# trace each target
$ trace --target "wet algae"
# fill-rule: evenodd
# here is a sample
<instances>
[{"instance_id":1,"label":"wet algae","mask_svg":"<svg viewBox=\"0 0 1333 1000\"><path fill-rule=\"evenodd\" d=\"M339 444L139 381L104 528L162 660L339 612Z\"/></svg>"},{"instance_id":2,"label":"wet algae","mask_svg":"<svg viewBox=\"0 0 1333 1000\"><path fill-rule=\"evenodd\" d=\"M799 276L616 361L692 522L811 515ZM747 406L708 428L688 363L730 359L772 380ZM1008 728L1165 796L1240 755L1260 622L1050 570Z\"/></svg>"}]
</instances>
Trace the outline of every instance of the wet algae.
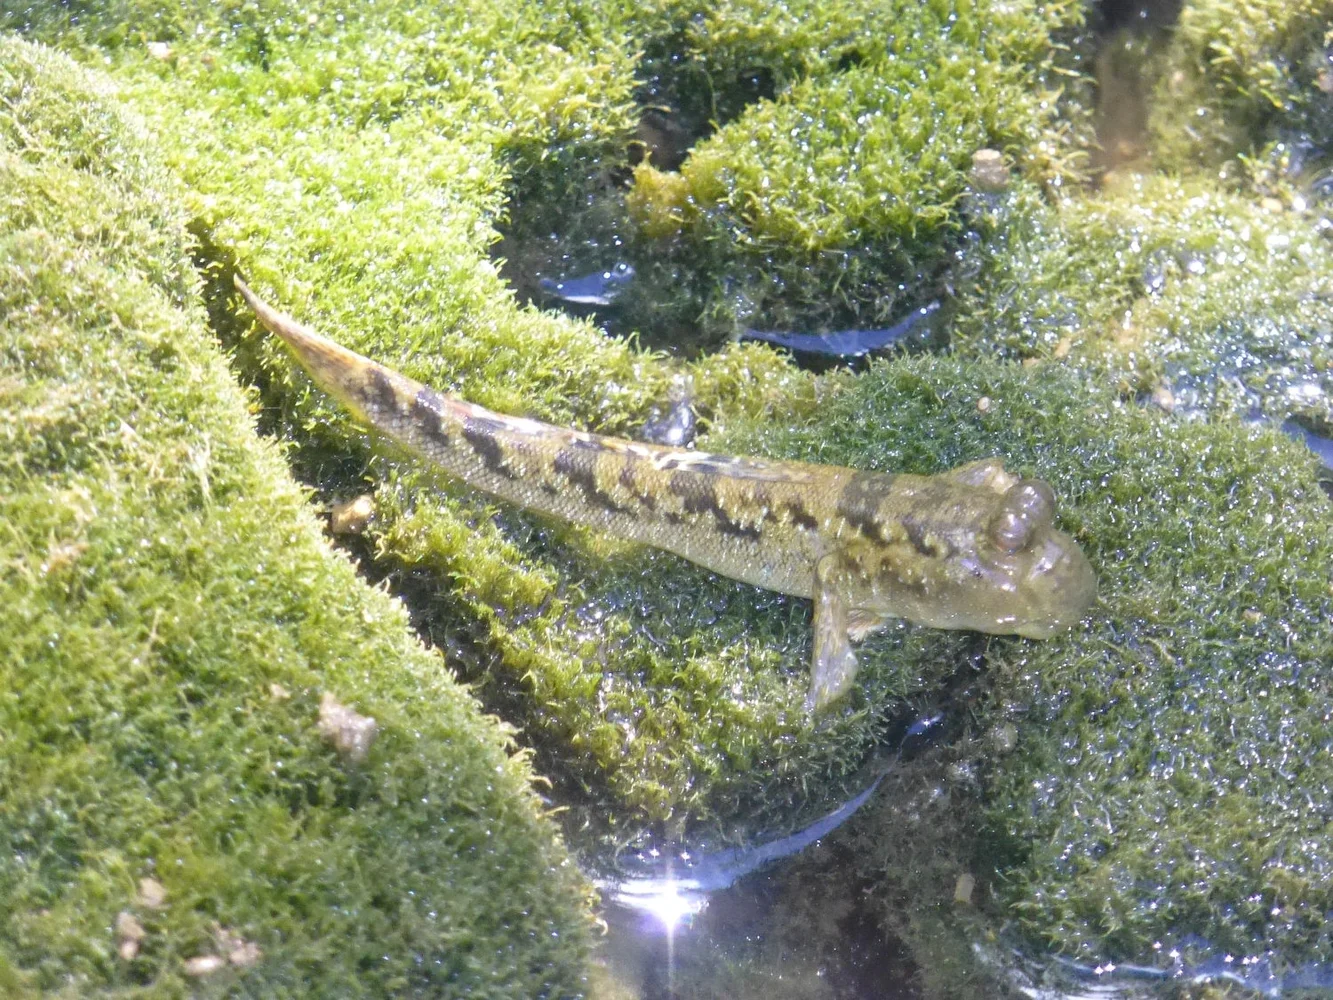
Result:
<instances>
[{"instance_id":1,"label":"wet algae","mask_svg":"<svg viewBox=\"0 0 1333 1000\"><path fill-rule=\"evenodd\" d=\"M1020 187L994 202L988 224L994 234L971 260L953 304L957 316L949 332L956 352L969 357L1000 356L1019 360L1062 359L1107 383L1185 416L1295 419L1322 433L1333 425L1333 260L1321 215L1243 196L1207 178L1127 174L1109 177L1095 197L1074 197L1055 205L1037 205L1034 191Z\"/></svg>"},{"instance_id":2,"label":"wet algae","mask_svg":"<svg viewBox=\"0 0 1333 1000\"><path fill-rule=\"evenodd\" d=\"M1317 918L1333 907L1327 874L1328 692L1319 666L1331 659L1329 511L1307 454L1249 413L1327 421L1327 245L1313 214L1261 206L1213 178L1121 179L1094 196L1051 199L1076 168L1084 113L1058 102L1059 72L1077 64L1077 5L852 5L827 23L768 5L580 7L547 16L522 3L426 9L406 4L355 13L317 5L129 5L161 16L151 39L127 30L122 17L83 11L71 24L40 8L7 23L108 64L123 99L148 119L198 232L212 318L295 468L325 502L373 490L377 515L356 550L365 572L405 598L416 624L534 746L590 842L631 843L649 831L739 842L823 811L847 789L903 698L985 661L985 688L967 706L980 735L1015 729L1017 744L960 743L953 764L855 822L856 884L879 895L885 927L911 943L934 992L980 987L967 944L1015 924L1029 947L1085 957L1146 958L1190 933L1242 956L1271 948L1294 963L1331 954ZM808 606L706 575L677 561L490 504L368 440L253 329L225 292L233 267L302 320L417 378L505 411L632 437L681 371L692 375L707 447L926 473L994 453L1055 486L1061 519L1098 566L1103 601L1086 626L1043 644L896 628L863 646L863 684L842 710L812 729L800 712L809 652ZM960 291L946 309L957 355L883 361L863 374L813 378L762 346L733 347L684 365L639 351L579 321L519 307L486 254L506 213L548 196L562 213L623 169L643 80L674 65L736 87L725 121L675 172L640 165L628 196L628 239L661 268L636 290L721 331L741 317L869 325L896 313L923 282ZM980 146L1000 147L1015 173L1007 191L977 192L967 169ZM950 883L964 867L978 875L977 909L952 908ZM1163 384L1183 400L1175 416L1144 402ZM763 101L741 77L759 65Z\"/></svg>"},{"instance_id":3,"label":"wet algae","mask_svg":"<svg viewBox=\"0 0 1333 1000\"><path fill-rule=\"evenodd\" d=\"M252 414L205 325L175 182L159 166L148 137L119 107L109 84L49 50L0 38L0 479L0 829L0 992L7 996L133 996L572 996L580 993L589 922L585 889L531 787L532 771L509 737L411 634L402 606L359 581L350 562L330 552L279 447L254 435ZM342 754L320 732L327 697L376 720L369 752Z\"/></svg>"}]
</instances>

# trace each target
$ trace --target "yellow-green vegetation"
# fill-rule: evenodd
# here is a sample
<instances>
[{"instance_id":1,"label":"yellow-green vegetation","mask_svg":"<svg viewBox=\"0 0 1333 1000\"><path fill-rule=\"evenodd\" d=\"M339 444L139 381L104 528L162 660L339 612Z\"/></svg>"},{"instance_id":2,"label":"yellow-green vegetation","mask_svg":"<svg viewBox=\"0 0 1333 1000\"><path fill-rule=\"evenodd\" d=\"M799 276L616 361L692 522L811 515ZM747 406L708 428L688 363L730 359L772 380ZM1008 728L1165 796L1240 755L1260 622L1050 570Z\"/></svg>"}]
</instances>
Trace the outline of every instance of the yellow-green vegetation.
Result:
<instances>
[{"instance_id":1,"label":"yellow-green vegetation","mask_svg":"<svg viewBox=\"0 0 1333 1000\"><path fill-rule=\"evenodd\" d=\"M251 413L204 321L175 183L158 166L147 136L119 111L110 88L52 51L0 38L0 632L0 991L7 997L571 996L580 993L588 921L582 885L530 787L531 771L506 734L413 636L402 605L359 581L349 562L331 552L277 445L255 436ZM373 716L374 742L338 740L334 699L346 726Z\"/></svg>"},{"instance_id":2,"label":"yellow-green vegetation","mask_svg":"<svg viewBox=\"0 0 1333 1000\"><path fill-rule=\"evenodd\" d=\"M681 216L685 223L675 241L648 240L639 273L666 297L683 268L706 298L686 304L726 333L737 325L807 329L885 324L931 293L931 280L968 227L958 208L974 153L984 148L1000 149L1015 168L1043 182L1058 183L1077 171L1078 144L1055 114L1064 78L1056 68L1074 63L1057 40L1071 40L1081 23L1081 7L1074 3L999 5L962 0L948 3L849 4L830 20L822 4L762 5L768 14L742 4L702 17L698 45L710 54L704 63L769 68L778 82L775 100L753 104L695 148L682 168L684 204L649 199L638 206L646 235L662 229L659 215Z\"/></svg>"},{"instance_id":3,"label":"yellow-green vegetation","mask_svg":"<svg viewBox=\"0 0 1333 1000\"><path fill-rule=\"evenodd\" d=\"M1125 174L1111 179L1099 194L1066 200L1058 206L1040 207L1031 191L1015 190L995 209L994 236L977 256L979 268L954 302L958 317L950 331L956 349L969 356L998 354L1015 359L1061 358L1130 393L1183 413L1294 418L1326 434L1333 428L1333 254L1314 217L1222 191L1213 180Z\"/></svg>"},{"instance_id":4,"label":"yellow-green vegetation","mask_svg":"<svg viewBox=\"0 0 1333 1000\"><path fill-rule=\"evenodd\" d=\"M1078 174L1085 118L1061 96L1078 62L1071 48L1083 24L1080 3L993 4L980 0L834 4L815 0L778 4L743 2L651 6L638 17L647 34L643 70L649 100L664 101L686 121L708 120L719 127L693 149L677 175L662 176L651 160L638 168L628 196L632 226L567 221L527 204L538 219L516 218L515 225L532 241L571 228L563 252L604 267L618 257L636 265L635 294L617 303L624 323L647 331L657 345L714 346L742 326L810 329L885 324L933 293L933 279L962 241L968 224L957 208L975 151L999 149L1017 171L1056 186Z\"/></svg>"},{"instance_id":5,"label":"yellow-green vegetation","mask_svg":"<svg viewBox=\"0 0 1333 1000\"><path fill-rule=\"evenodd\" d=\"M1333 906L1325 788L1333 784L1328 664L1333 658L1333 510L1316 483L1314 458L1275 429L1230 421L1179 423L1155 408L1138 406L1054 364L1026 367L922 358L878 364L821 408L818 422L792 429L759 428L727 437L735 447L889 467L928 459L944 463L995 451L1047 478L1065 504L1065 520L1099 570L1102 601L1090 623L1064 639L1042 643L992 641L987 650L991 691L975 708L981 733L1008 720L1017 728L1017 749L1007 755L979 749L969 771L987 794L974 799L965 780L952 793L962 816L908 826L893 820L902 803L884 800L881 824L862 823L858 852L870 877L883 879L886 912L900 910L903 894L930 908L950 889L933 873L904 863L945 849L957 864L942 870L994 872L999 901L1040 946L1083 958L1148 958L1154 940L1168 946L1196 933L1221 953L1244 955L1275 950L1285 961L1322 960L1333 954L1326 914ZM891 912L887 922L908 936L920 921L923 957L943 947L933 920ZM989 828L971 842L942 842L940 830L964 832L983 801ZM922 799L925 815L943 806L937 792Z\"/></svg>"},{"instance_id":6,"label":"yellow-green vegetation","mask_svg":"<svg viewBox=\"0 0 1333 1000\"><path fill-rule=\"evenodd\" d=\"M1301 163L1312 154L1325 160L1333 137L1333 14L1333 3L1323 0L1190 0L1183 5L1170 45L1152 72L1156 82L1149 122L1155 160L1168 169L1181 171L1216 165L1239 155L1265 154L1276 165L1301 169Z\"/></svg>"},{"instance_id":7,"label":"yellow-green vegetation","mask_svg":"<svg viewBox=\"0 0 1333 1000\"><path fill-rule=\"evenodd\" d=\"M615 135L617 118L600 104L628 91L629 76L594 90L582 68L593 55L620 66L592 33L571 39L580 58L556 51L556 34L539 46L540 19L513 41L500 28L524 21L520 10L489 4L454 10L455 24L438 28L432 60L454 66L453 46L489 52L503 39L511 57L492 78L451 73L439 84L420 66L422 40L404 41L402 25L422 16L405 7L339 19L314 14L293 20L248 8L220 17L211 4L188 16L213 28L164 34L169 53L127 41L107 53L123 93L163 138L162 155L180 174L201 240L215 322L236 349L242 377L262 385L265 425L294 440L296 468L331 500L375 488L377 515L364 550L376 578L386 576L411 602L419 627L462 666L543 752L542 769L566 775L589 803L588 816L628 837L647 823L713 822L788 822L793 799L817 816L851 781L895 696L952 671L968 640L954 635L936 659L922 660L918 632L894 632L866 649L864 699L812 732L801 709L809 674L809 606L706 575L684 564L524 516L371 449L345 413L313 391L282 349L254 333L250 315L222 298L234 263L257 288L318 329L412 376L495 409L613 433L631 433L668 391L671 369L582 323L517 307L484 252L502 204L510 131L532 130L556 146L570 134ZM799 411L812 405L812 381L769 351L752 346L702 363L692 370L699 408L719 423L731 414ZM384 119L372 112L388 79L408 88ZM539 104L526 96L535 78L549 99ZM264 28L262 53L249 41Z\"/></svg>"},{"instance_id":8,"label":"yellow-green vegetation","mask_svg":"<svg viewBox=\"0 0 1333 1000\"><path fill-rule=\"evenodd\" d=\"M981 727L1014 724L1019 749L960 770L948 822L904 827L892 808L866 818L861 887L878 883L884 911L937 894L959 867L988 871L997 920L1017 916L1030 942L1074 955L1147 957L1149 943L1195 933L1241 955L1272 947L1296 961L1333 954L1316 917L1333 907L1322 791L1329 783L1330 521L1309 456L1273 431L1237 420L1251 408L1327 426L1329 263L1313 218L1248 202L1202 179L1129 179L1057 205L1047 195L1071 171L1084 116L1054 97L1080 25L1077 4L547 5L510 0L366 5L125 1L117 7L34 5L1 21L106 67L124 101L145 117L197 237L210 319L298 473L328 502L372 491L376 516L352 551L407 604L415 623L522 732L590 839L630 840L647 827L741 841L821 813L841 797L903 697L986 662L969 702ZM527 874L559 861L519 792L524 768L510 764L480 800L455 790L500 751L431 659L402 638L402 616L323 552L270 448L236 444L245 416L203 336L173 228L146 220L157 175L128 198L91 191L85 219L13 226L6 259L54 262L6 277L17 303L60 303L80 350L51 355L52 323L20 311L14 335L47 345L39 367L20 356L6 394L68 370L81 388L12 403L45 464L85 462L92 502L64 499L13 520L47 569L37 596L6 607L60 615L82 586L108 587L101 618L139 641L183 694L149 731L103 716L49 716L53 739L88 738L90 767L133 737L135 752L115 757L162 786L210 789L188 801L201 833L156 868L172 899L208 901L149 927L143 953L164 968L230 930L260 943L265 989L323 973L413 989L426 971L370 960L361 944L398 938L391 955L440 955L444 977L528 963L528 951L486 955L445 917L554 950L527 973L563 983L565 946L530 930L543 919L565 936L576 904L565 874L534 888ZM310 386L229 293L236 268L265 296L318 330L413 377L503 411L632 437L679 373L691 375L709 447L929 474L992 453L1056 486L1061 520L1092 556L1105 600L1089 626L1041 644L896 627L864 644L858 692L816 727L801 713L809 661L809 606L719 579L672 559L499 507L377 446ZM893 316L946 271L956 358L917 357L819 381L757 346L672 364L577 321L519 307L487 254L500 225L549 241L553 258L622 251L640 267L629 315L682 317L709 336L736 326L869 325ZM125 847L78 869L98 932L19 938L16 964L117 970L111 924L140 873ZM626 207L617 189L643 90L690 98L722 124L675 173L642 166ZM893 924L932 966L938 993L968 977L966 939L940 911ZM365 764L349 769L312 732L324 689L384 727ZM99 149L86 129L72 129L70 176L20 204L69 206ZM1007 191L968 191L973 152L999 148L1015 173ZM207 373L213 404L162 401L169 366ZM86 919L39 900L20 907L26 927ZM102 800L78 798L53 819L53 859L67 857L61 824ZM237 899L287 907L269 922L240 919ZM361 908L335 911L333 881L363 886ZM301 887L281 905L265 894L274 866ZM512 922L479 915L476 892L518 908ZM45 657L50 633L78 633L38 623L18 633ZM523 864L487 856L512 841L535 846ZM190 601L227 611L227 643ZM949 847L926 888L911 866ZM422 899L456 883L460 895L433 912ZM53 958L96 939L102 957ZM127 699L142 681L117 660ZM154 503L179 514L145 527ZM327 965L299 965L323 941ZM123 574L103 584L94 555ZM143 346L124 331L163 330ZM458 762L456 746L490 745Z\"/></svg>"}]
</instances>

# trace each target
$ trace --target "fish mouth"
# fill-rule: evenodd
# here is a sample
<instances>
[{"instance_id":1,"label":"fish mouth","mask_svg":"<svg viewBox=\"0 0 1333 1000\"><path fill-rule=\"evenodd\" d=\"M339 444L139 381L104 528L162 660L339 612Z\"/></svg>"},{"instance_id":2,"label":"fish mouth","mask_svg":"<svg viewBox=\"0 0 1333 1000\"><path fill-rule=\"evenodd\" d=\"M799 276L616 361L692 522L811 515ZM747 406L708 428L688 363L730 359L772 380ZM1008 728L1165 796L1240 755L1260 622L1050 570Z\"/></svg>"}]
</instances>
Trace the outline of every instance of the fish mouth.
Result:
<instances>
[{"instance_id":1,"label":"fish mouth","mask_svg":"<svg viewBox=\"0 0 1333 1000\"><path fill-rule=\"evenodd\" d=\"M1030 593L1041 596L1039 612L1013 630L1029 638L1044 639L1077 623L1097 598L1096 577L1091 565L1078 545L1069 536L1054 531L1046 541L1027 576L1026 588Z\"/></svg>"}]
</instances>

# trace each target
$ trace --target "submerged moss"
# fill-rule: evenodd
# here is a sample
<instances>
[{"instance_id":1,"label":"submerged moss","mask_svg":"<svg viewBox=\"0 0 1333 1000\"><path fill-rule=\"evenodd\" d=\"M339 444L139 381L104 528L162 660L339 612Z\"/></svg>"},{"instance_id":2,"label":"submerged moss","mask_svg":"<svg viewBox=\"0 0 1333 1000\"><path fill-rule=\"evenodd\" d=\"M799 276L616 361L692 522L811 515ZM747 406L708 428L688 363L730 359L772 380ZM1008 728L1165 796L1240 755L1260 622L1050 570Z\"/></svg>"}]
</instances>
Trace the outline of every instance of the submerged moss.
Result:
<instances>
[{"instance_id":1,"label":"submerged moss","mask_svg":"<svg viewBox=\"0 0 1333 1000\"><path fill-rule=\"evenodd\" d=\"M49 51L5 37L0 44L0 450L0 691L0 985L5 995L262 996L551 996L579 994L588 921L582 886L531 790L529 764L444 667L411 637L401 605L358 581L350 563L330 552L277 447L255 438L250 414L203 322L174 183L156 166L145 134L117 110L109 88ZM322 696L374 719L375 740L360 763L321 736Z\"/></svg>"},{"instance_id":2,"label":"submerged moss","mask_svg":"<svg viewBox=\"0 0 1333 1000\"><path fill-rule=\"evenodd\" d=\"M978 256L983 265L960 290L951 337L956 349L971 357L997 353L1010 358L1061 358L1130 394L1157 394L1161 404L1184 415L1268 416L1279 421L1293 416L1314 428L1333 429L1333 255L1314 215L1253 203L1206 180L1126 175L1111 178L1102 192L1049 207L1033 206L1030 194L1014 193L1000 211L995 235Z\"/></svg>"},{"instance_id":3,"label":"submerged moss","mask_svg":"<svg viewBox=\"0 0 1333 1000\"><path fill-rule=\"evenodd\" d=\"M1153 74L1157 79L1149 123L1156 160L1167 169L1181 171L1217 165L1239 155L1260 155L1299 173L1310 155L1326 164L1333 141L1333 68L1328 60L1333 43L1333 5L1326 0L1252 0L1243 4L1222 0L1189 0L1183 7L1169 47Z\"/></svg>"}]
</instances>

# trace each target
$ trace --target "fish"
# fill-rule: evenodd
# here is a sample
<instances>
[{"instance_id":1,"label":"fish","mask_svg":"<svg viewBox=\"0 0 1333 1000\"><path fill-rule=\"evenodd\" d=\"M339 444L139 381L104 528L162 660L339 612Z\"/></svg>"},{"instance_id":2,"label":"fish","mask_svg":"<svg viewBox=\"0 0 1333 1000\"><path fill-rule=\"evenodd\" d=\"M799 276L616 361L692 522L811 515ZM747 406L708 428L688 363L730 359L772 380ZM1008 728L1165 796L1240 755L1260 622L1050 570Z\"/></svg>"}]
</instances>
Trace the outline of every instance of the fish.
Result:
<instances>
[{"instance_id":1,"label":"fish","mask_svg":"<svg viewBox=\"0 0 1333 1000\"><path fill-rule=\"evenodd\" d=\"M540 279L539 284L540 289L555 299L568 305L600 307L610 307L636 274L632 265L621 263L606 269L575 277L558 280L547 278Z\"/></svg>"},{"instance_id":2,"label":"fish","mask_svg":"<svg viewBox=\"0 0 1333 1000\"><path fill-rule=\"evenodd\" d=\"M747 329L741 332L740 339L758 339L799 352L848 357L859 357L872 352L901 344L914 333L921 322L940 309L940 303L935 301L914 311L892 327L872 330L847 330L825 333L796 333Z\"/></svg>"},{"instance_id":3,"label":"fish","mask_svg":"<svg viewBox=\"0 0 1333 1000\"><path fill-rule=\"evenodd\" d=\"M1046 639L1078 623L1096 597L1095 572L1075 540L1054 527L1055 500L1049 484L1009 474L998 457L983 458L935 475L881 472L793 461L729 456L617 438L499 413L424 385L320 335L260 299L237 274L234 285L263 326L284 342L315 383L367 425L477 489L525 508L676 554L714 573L813 602L812 668L806 710L821 713L852 690L858 662L851 645L898 618L929 627Z\"/></svg>"}]
</instances>

